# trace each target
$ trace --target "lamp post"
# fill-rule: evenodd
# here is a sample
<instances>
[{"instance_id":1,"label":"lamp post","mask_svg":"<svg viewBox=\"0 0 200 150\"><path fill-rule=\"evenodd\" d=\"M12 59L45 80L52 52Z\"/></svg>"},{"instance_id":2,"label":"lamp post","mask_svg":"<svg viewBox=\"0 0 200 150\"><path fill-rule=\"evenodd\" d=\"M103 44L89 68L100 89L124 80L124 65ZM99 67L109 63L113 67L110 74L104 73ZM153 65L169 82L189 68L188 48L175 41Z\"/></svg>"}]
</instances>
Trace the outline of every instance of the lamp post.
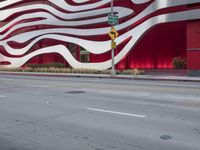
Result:
<instances>
[{"instance_id":1,"label":"lamp post","mask_svg":"<svg viewBox=\"0 0 200 150\"><path fill-rule=\"evenodd\" d=\"M114 77L116 76L115 66L114 61L114 48L112 48L111 51L111 55L112 59L111 64L112 65L111 72L111 76ZM114 0L111 0L111 16L114 16L114 6L113 8L114 4ZM115 24L111 24L111 27L115 26L113 25ZM113 40L112 41L113 43Z\"/></svg>"}]
</instances>

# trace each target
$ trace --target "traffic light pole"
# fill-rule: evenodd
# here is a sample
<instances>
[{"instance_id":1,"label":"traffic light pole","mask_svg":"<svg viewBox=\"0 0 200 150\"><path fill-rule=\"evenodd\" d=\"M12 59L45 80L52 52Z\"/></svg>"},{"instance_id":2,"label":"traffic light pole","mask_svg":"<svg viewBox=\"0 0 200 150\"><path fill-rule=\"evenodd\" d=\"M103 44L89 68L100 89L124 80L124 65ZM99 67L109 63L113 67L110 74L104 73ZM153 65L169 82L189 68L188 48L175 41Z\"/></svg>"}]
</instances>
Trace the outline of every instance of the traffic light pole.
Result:
<instances>
[{"instance_id":1,"label":"traffic light pole","mask_svg":"<svg viewBox=\"0 0 200 150\"><path fill-rule=\"evenodd\" d=\"M116 76L115 66L114 61L114 48L112 48L111 51L111 55L112 59L111 64L112 65L111 72L111 76L114 77ZM111 0L111 16L115 15L114 14L114 9L113 4L114 6L114 0ZM111 25L112 27L114 26L112 25ZM113 42L112 40L111 42Z\"/></svg>"}]
</instances>

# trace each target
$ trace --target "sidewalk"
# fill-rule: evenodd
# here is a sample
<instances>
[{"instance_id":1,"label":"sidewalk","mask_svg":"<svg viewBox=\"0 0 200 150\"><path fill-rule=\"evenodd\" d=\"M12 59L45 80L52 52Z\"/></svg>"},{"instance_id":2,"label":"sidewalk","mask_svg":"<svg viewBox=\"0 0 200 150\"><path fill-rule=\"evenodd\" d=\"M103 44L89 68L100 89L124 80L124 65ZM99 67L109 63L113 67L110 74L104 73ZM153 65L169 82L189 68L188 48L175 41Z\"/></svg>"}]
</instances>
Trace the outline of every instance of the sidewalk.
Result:
<instances>
[{"instance_id":1,"label":"sidewalk","mask_svg":"<svg viewBox=\"0 0 200 150\"><path fill-rule=\"evenodd\" d=\"M112 77L108 74L86 74L68 73L45 73L27 72L8 72L0 71L0 75L11 75L28 76L38 76L55 77L74 77L91 78L100 78L117 79L135 80L151 80L168 81L176 81L193 82L200 82L200 77L189 77L185 75L181 74L176 75L167 73L161 73L157 72L152 73L148 73L145 75L140 75L136 76L130 75L116 75L116 77Z\"/></svg>"}]
</instances>

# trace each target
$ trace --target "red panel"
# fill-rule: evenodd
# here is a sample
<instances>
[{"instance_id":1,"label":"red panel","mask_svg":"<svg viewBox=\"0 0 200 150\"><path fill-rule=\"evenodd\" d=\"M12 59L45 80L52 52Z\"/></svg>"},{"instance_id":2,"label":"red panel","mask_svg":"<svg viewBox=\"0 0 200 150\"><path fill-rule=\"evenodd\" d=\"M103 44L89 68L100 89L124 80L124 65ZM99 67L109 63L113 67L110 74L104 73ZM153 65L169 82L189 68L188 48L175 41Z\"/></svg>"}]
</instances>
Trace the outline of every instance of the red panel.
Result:
<instances>
[{"instance_id":1,"label":"red panel","mask_svg":"<svg viewBox=\"0 0 200 150\"><path fill-rule=\"evenodd\" d=\"M27 64L44 64L57 62L65 64L66 67L69 67L69 65L65 59L59 54L55 53L51 53L49 54L45 54L37 56L28 61Z\"/></svg>"},{"instance_id":2,"label":"red panel","mask_svg":"<svg viewBox=\"0 0 200 150\"><path fill-rule=\"evenodd\" d=\"M200 20L195 20L197 21L188 21L187 30L187 49L188 47L187 55L188 59L187 60L187 65L188 69L193 70L200 70Z\"/></svg>"},{"instance_id":3,"label":"red panel","mask_svg":"<svg viewBox=\"0 0 200 150\"><path fill-rule=\"evenodd\" d=\"M200 22L199 20L197 21L192 21L188 22L187 29L187 34L188 36L187 41L188 49L196 48L200 48Z\"/></svg>"},{"instance_id":4,"label":"red panel","mask_svg":"<svg viewBox=\"0 0 200 150\"><path fill-rule=\"evenodd\" d=\"M198 51L188 51L187 54L188 59L187 61L188 67L187 65L188 69L193 70L200 70L200 50L196 50Z\"/></svg>"}]
</instances>

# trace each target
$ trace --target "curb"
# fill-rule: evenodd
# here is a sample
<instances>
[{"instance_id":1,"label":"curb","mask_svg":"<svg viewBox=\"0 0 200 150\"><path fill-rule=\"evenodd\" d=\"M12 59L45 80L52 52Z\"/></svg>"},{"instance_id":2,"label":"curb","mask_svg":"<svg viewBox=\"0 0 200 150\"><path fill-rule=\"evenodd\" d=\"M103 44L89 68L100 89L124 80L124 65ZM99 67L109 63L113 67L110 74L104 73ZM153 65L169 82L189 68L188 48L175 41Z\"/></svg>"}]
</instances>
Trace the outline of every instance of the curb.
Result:
<instances>
[{"instance_id":1,"label":"curb","mask_svg":"<svg viewBox=\"0 0 200 150\"><path fill-rule=\"evenodd\" d=\"M200 78L198 79L187 79L179 78L175 79L174 77L174 79L170 78L169 79L167 78L145 77L127 77L129 76L125 77L119 76L114 77L102 75L97 75L81 74L54 74L32 73L27 73L15 72L9 73L11 72L0 72L0 75L10 75L21 76L44 77L64 77L81 78L97 78L101 79L99 78L106 79L115 79L132 80L144 80L149 81L147 80L152 81L168 81L185 82L200 82Z\"/></svg>"}]
</instances>

